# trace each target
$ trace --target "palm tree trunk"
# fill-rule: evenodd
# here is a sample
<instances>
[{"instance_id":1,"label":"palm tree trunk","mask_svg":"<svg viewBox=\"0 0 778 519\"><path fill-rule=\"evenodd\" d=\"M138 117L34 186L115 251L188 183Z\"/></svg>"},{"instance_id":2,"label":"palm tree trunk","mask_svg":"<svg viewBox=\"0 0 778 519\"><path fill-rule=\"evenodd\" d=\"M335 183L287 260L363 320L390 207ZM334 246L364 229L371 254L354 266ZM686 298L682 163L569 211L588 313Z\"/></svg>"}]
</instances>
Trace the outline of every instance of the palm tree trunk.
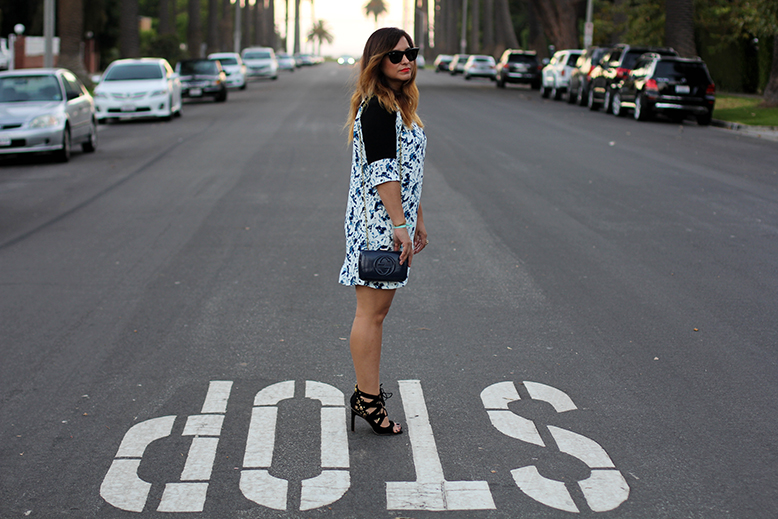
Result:
<instances>
[{"instance_id":1,"label":"palm tree trunk","mask_svg":"<svg viewBox=\"0 0 778 519\"><path fill-rule=\"evenodd\" d=\"M472 4L471 17L471 33L469 47L469 52L472 54L477 54L481 52L480 37L480 4L479 0L470 0Z\"/></svg>"},{"instance_id":2,"label":"palm tree trunk","mask_svg":"<svg viewBox=\"0 0 778 519\"><path fill-rule=\"evenodd\" d=\"M508 0L495 0L495 16L497 37L496 44L497 53L500 54L507 48L517 48L519 45L512 22Z\"/></svg>"},{"instance_id":3,"label":"palm tree trunk","mask_svg":"<svg viewBox=\"0 0 778 519\"><path fill-rule=\"evenodd\" d=\"M256 0L253 13L253 23L254 27L253 34L252 45L261 46L266 46L266 39L265 28L266 24L264 18L265 14L264 9L264 0Z\"/></svg>"},{"instance_id":4,"label":"palm tree trunk","mask_svg":"<svg viewBox=\"0 0 778 519\"><path fill-rule=\"evenodd\" d=\"M483 51L494 56L494 47L495 43L494 36L494 0L484 0L483 40Z\"/></svg>"},{"instance_id":5,"label":"palm tree trunk","mask_svg":"<svg viewBox=\"0 0 778 519\"><path fill-rule=\"evenodd\" d=\"M696 46L694 39L694 11L693 0L666 0L665 41L667 45L674 48L682 57L693 57L697 56Z\"/></svg>"},{"instance_id":6,"label":"palm tree trunk","mask_svg":"<svg viewBox=\"0 0 778 519\"><path fill-rule=\"evenodd\" d=\"M159 35L165 35L173 33L173 25L171 22L171 0L160 0L159 5L159 22L158 31Z\"/></svg>"},{"instance_id":7,"label":"palm tree trunk","mask_svg":"<svg viewBox=\"0 0 778 519\"><path fill-rule=\"evenodd\" d=\"M449 53L454 54L459 52L459 43L458 24L457 24L461 9L461 0L448 0L447 3L446 34L447 45Z\"/></svg>"},{"instance_id":8,"label":"palm tree trunk","mask_svg":"<svg viewBox=\"0 0 778 519\"><path fill-rule=\"evenodd\" d=\"M138 0L122 0L120 7L120 54L122 58L135 58L140 56L140 48L138 19L139 5Z\"/></svg>"},{"instance_id":9,"label":"palm tree trunk","mask_svg":"<svg viewBox=\"0 0 778 519\"><path fill-rule=\"evenodd\" d=\"M251 47L252 38L251 36L252 30L252 15L253 11L256 7L256 4L252 7L247 0L246 0L241 20L242 27L241 36L241 48Z\"/></svg>"},{"instance_id":10,"label":"palm tree trunk","mask_svg":"<svg viewBox=\"0 0 778 519\"><path fill-rule=\"evenodd\" d=\"M188 5L188 18L187 41L188 53L191 58L196 58L200 57L201 51L202 36L200 14L200 0L189 0Z\"/></svg>"},{"instance_id":11,"label":"palm tree trunk","mask_svg":"<svg viewBox=\"0 0 778 519\"><path fill-rule=\"evenodd\" d=\"M778 106L778 31L773 38L773 51L772 64L769 79L764 91L764 104L768 106Z\"/></svg>"},{"instance_id":12,"label":"palm tree trunk","mask_svg":"<svg viewBox=\"0 0 778 519\"><path fill-rule=\"evenodd\" d=\"M265 10L265 25L266 45L276 50L277 43L276 39L275 20L275 13L274 0L269 0L267 8Z\"/></svg>"},{"instance_id":13,"label":"palm tree trunk","mask_svg":"<svg viewBox=\"0 0 778 519\"><path fill-rule=\"evenodd\" d=\"M210 53L217 52L219 47L219 31L218 0L208 0L207 40L207 52Z\"/></svg>"},{"instance_id":14,"label":"palm tree trunk","mask_svg":"<svg viewBox=\"0 0 778 519\"><path fill-rule=\"evenodd\" d=\"M300 18L299 14L300 8L300 0L295 0L295 4L294 37L294 43L293 50L294 54L300 53Z\"/></svg>"},{"instance_id":15,"label":"palm tree trunk","mask_svg":"<svg viewBox=\"0 0 778 519\"><path fill-rule=\"evenodd\" d=\"M57 65L71 70L87 85L91 84L84 64L83 55L83 35L84 15L83 0L59 0L57 16L59 28L58 32L60 39L60 52Z\"/></svg>"}]
</instances>

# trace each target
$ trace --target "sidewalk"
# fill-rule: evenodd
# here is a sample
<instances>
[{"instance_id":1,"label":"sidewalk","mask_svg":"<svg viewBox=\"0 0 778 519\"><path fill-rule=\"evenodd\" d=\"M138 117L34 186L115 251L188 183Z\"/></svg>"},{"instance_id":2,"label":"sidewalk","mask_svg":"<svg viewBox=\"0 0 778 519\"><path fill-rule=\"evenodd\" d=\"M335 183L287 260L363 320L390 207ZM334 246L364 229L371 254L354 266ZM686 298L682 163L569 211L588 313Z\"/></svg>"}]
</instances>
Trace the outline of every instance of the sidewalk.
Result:
<instances>
[{"instance_id":1,"label":"sidewalk","mask_svg":"<svg viewBox=\"0 0 778 519\"><path fill-rule=\"evenodd\" d=\"M778 127L772 126L753 126L713 119L710 125L717 127L726 129L737 135L746 135L758 138L761 138L778 142Z\"/></svg>"}]
</instances>

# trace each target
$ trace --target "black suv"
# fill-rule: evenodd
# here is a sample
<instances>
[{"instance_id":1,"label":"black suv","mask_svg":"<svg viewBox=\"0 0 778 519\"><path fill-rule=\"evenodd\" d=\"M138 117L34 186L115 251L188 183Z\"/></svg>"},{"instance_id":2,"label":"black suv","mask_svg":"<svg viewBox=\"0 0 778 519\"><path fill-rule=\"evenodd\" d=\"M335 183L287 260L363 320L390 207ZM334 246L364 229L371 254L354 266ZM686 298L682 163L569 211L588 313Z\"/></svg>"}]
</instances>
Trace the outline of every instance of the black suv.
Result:
<instances>
[{"instance_id":1,"label":"black suv","mask_svg":"<svg viewBox=\"0 0 778 519\"><path fill-rule=\"evenodd\" d=\"M201 98L207 96L213 97L215 101L222 102L227 100L226 74L218 60L198 59L188 59L178 62L175 71L179 74L182 88L181 94L183 98Z\"/></svg>"},{"instance_id":2,"label":"black suv","mask_svg":"<svg viewBox=\"0 0 778 519\"><path fill-rule=\"evenodd\" d=\"M624 80L642 55L649 52L668 56L678 56L677 52L671 48L666 48L639 46L632 46L624 44L619 44L611 48L591 74L590 86L587 99L587 106L592 110L596 110L602 105L605 111L609 111L615 87Z\"/></svg>"},{"instance_id":3,"label":"black suv","mask_svg":"<svg viewBox=\"0 0 778 519\"><path fill-rule=\"evenodd\" d=\"M699 58L692 59L663 56L653 53L644 55L639 59L631 73L615 91L611 111L618 116L624 115L628 109L633 108L635 120L647 120L656 112L661 112L677 121L681 121L688 115L695 115L699 125L710 125L715 99L715 86L704 62Z\"/></svg>"},{"instance_id":4,"label":"black suv","mask_svg":"<svg viewBox=\"0 0 778 519\"><path fill-rule=\"evenodd\" d=\"M585 50L578 59L570 77L567 94L567 99L569 103L577 103L581 106L585 106L587 102L589 86L591 79L591 74L600 62L600 61L609 49L602 47L592 47Z\"/></svg>"},{"instance_id":5,"label":"black suv","mask_svg":"<svg viewBox=\"0 0 778 519\"><path fill-rule=\"evenodd\" d=\"M529 51L510 49L505 50L496 66L496 84L498 88L505 88L505 83L519 83L530 84L532 89L539 90L541 85L541 66L539 62L535 51Z\"/></svg>"}]
</instances>

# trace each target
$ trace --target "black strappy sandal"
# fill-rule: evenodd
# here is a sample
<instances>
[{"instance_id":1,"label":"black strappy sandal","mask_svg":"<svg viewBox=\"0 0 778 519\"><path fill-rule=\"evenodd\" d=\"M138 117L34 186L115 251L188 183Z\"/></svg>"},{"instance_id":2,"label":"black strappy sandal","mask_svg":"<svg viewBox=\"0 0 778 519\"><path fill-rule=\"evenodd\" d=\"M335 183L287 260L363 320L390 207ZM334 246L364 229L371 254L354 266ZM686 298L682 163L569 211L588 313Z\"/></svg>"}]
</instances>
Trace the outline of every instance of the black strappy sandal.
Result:
<instances>
[{"instance_id":1,"label":"black strappy sandal","mask_svg":"<svg viewBox=\"0 0 778 519\"><path fill-rule=\"evenodd\" d=\"M350 399L350 403L352 411L351 416L351 430L355 431L355 418L357 415L366 420L371 427L374 433L378 435L393 435L403 433L402 428L399 432L394 432L395 422L389 420L389 426L383 427L380 425L387 416L385 405L385 400L391 397L392 393L386 393L381 387L378 395L372 395L362 392L355 384L355 390Z\"/></svg>"}]
</instances>

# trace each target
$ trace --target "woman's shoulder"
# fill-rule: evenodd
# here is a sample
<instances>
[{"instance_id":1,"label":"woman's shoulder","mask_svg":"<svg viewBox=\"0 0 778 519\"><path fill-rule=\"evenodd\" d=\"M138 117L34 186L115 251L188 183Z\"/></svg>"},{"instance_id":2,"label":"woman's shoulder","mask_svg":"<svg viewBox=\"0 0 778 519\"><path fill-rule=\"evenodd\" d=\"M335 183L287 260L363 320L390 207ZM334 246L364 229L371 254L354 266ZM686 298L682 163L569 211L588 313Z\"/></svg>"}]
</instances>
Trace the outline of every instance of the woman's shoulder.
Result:
<instances>
[{"instance_id":1,"label":"woman's shoulder","mask_svg":"<svg viewBox=\"0 0 778 519\"><path fill-rule=\"evenodd\" d=\"M380 103L377 97L372 97L363 107L361 115L361 120L363 129L369 131L394 130L396 119L398 115L395 111L387 111Z\"/></svg>"}]
</instances>

